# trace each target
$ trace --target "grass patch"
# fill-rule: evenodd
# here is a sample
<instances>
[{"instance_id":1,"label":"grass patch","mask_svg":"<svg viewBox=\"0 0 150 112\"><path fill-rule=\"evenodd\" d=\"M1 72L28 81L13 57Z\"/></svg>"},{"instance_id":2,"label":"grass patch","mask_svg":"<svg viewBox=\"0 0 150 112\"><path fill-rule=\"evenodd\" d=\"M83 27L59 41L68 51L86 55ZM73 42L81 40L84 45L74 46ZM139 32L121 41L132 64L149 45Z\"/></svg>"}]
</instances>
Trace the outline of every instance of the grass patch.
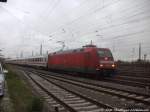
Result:
<instances>
[{"instance_id":1,"label":"grass patch","mask_svg":"<svg viewBox=\"0 0 150 112\"><path fill-rule=\"evenodd\" d=\"M9 94L11 99L12 100L15 112L41 112L43 107L43 100L42 102L41 98L34 96L27 84L23 82L21 78L16 74L15 70L14 70L9 66L7 66L8 71L9 71L7 75L6 74L6 79L8 87Z\"/></svg>"}]
</instances>

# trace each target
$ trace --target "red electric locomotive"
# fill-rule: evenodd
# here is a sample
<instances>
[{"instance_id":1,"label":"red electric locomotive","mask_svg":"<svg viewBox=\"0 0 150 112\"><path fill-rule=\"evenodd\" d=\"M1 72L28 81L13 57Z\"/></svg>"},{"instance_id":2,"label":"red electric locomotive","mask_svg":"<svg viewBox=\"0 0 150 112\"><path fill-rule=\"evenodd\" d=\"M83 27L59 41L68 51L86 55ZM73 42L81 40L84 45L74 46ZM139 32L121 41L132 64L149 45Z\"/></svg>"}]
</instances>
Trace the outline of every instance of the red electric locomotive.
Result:
<instances>
[{"instance_id":1,"label":"red electric locomotive","mask_svg":"<svg viewBox=\"0 0 150 112\"><path fill-rule=\"evenodd\" d=\"M111 52L108 48L98 48L94 45L85 45L87 46L83 46L83 48L77 49L72 50L62 51L51 53L48 56L48 66L47 64L48 69L59 70L74 72L87 73L93 74L106 75L111 75L115 73L115 69L116 69L115 63Z\"/></svg>"}]
</instances>

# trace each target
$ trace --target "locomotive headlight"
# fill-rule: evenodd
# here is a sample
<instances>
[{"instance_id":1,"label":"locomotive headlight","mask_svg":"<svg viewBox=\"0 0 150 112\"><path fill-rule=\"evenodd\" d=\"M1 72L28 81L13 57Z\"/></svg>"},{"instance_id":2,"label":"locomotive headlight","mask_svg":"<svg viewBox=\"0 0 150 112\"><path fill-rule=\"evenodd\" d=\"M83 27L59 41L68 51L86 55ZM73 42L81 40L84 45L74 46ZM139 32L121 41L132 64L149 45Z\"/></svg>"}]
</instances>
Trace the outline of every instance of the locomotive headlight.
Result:
<instances>
[{"instance_id":1,"label":"locomotive headlight","mask_svg":"<svg viewBox=\"0 0 150 112\"><path fill-rule=\"evenodd\" d=\"M115 64L112 64L113 69L115 66Z\"/></svg>"},{"instance_id":2,"label":"locomotive headlight","mask_svg":"<svg viewBox=\"0 0 150 112\"><path fill-rule=\"evenodd\" d=\"M103 67L103 64L100 64L100 67Z\"/></svg>"}]
</instances>

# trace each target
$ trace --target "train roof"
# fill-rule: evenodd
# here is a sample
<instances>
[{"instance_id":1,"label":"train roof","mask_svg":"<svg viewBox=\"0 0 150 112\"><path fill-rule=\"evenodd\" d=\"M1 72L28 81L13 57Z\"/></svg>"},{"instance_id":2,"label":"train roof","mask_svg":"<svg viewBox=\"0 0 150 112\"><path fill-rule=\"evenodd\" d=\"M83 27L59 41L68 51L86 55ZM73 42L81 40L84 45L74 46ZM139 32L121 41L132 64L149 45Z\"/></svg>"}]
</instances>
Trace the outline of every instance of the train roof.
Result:
<instances>
[{"instance_id":1,"label":"train roof","mask_svg":"<svg viewBox=\"0 0 150 112\"><path fill-rule=\"evenodd\" d=\"M107 48L97 48L97 46L95 45L90 44L88 45L82 46L82 48L73 49L62 51L52 52L54 53L49 53L49 55L55 55L60 54L64 54L76 52L82 52L86 49L90 48L97 49L109 49Z\"/></svg>"},{"instance_id":2,"label":"train roof","mask_svg":"<svg viewBox=\"0 0 150 112\"><path fill-rule=\"evenodd\" d=\"M7 61L16 60L20 60L27 59L40 58L46 58L48 56L46 55L42 56L35 56L23 58L20 58L10 59Z\"/></svg>"},{"instance_id":3,"label":"train roof","mask_svg":"<svg viewBox=\"0 0 150 112\"><path fill-rule=\"evenodd\" d=\"M68 53L77 52L84 51L84 49L82 48L78 48L76 49L72 49L63 51L59 51L51 53L48 55L59 54L63 54Z\"/></svg>"}]
</instances>

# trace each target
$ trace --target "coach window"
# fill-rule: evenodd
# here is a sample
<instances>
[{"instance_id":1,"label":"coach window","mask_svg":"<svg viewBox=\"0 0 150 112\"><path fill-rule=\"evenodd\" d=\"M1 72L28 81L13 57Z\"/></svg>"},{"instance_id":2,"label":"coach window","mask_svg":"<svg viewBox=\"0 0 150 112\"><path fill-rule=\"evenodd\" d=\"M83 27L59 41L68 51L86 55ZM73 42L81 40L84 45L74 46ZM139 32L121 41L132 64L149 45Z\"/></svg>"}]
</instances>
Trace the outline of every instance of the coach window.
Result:
<instances>
[{"instance_id":1,"label":"coach window","mask_svg":"<svg viewBox=\"0 0 150 112\"><path fill-rule=\"evenodd\" d=\"M73 50L73 52L77 52L77 50Z\"/></svg>"}]
</instances>

